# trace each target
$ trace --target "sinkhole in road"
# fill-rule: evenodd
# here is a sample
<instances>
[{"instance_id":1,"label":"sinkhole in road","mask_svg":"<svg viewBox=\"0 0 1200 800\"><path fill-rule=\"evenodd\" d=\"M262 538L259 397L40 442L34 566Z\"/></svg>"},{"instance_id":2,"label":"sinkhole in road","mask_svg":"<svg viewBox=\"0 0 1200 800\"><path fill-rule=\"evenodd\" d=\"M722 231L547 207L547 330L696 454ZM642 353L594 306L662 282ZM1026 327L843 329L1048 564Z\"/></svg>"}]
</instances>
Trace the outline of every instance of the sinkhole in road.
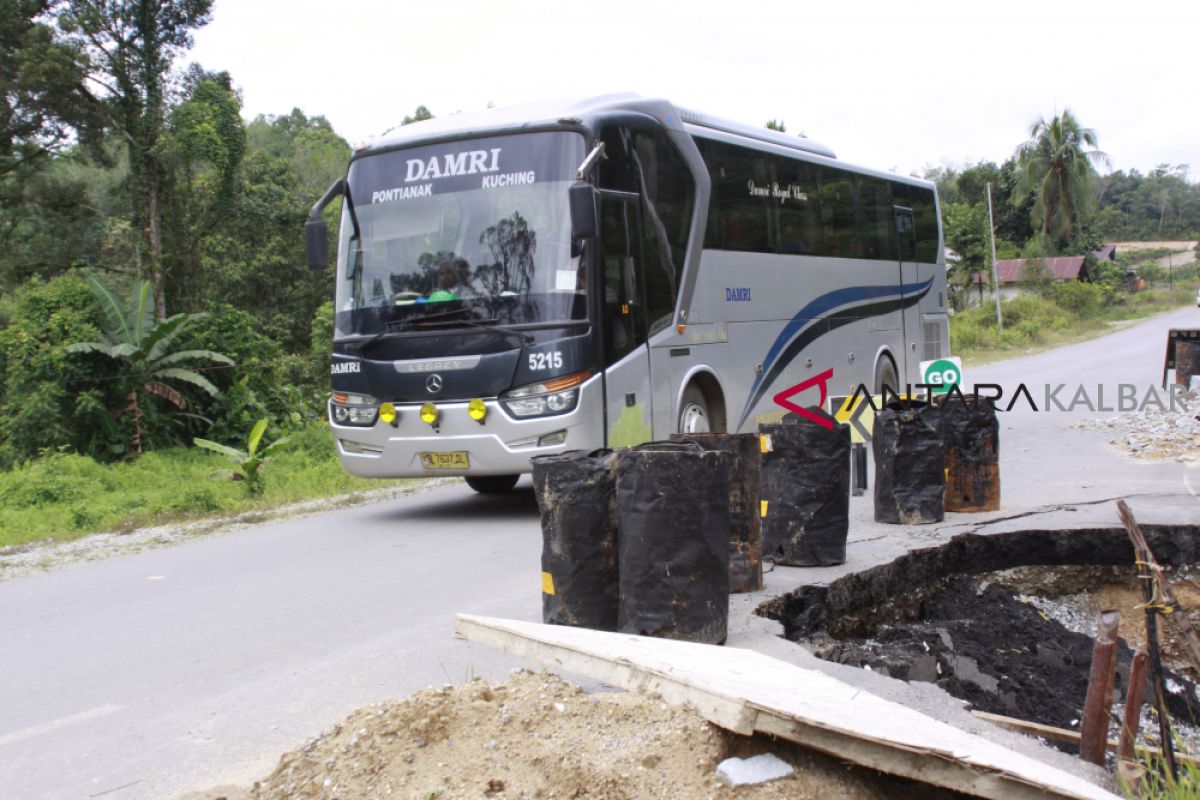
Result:
<instances>
[{"instance_id":1,"label":"sinkhole in road","mask_svg":"<svg viewBox=\"0 0 1200 800\"><path fill-rule=\"evenodd\" d=\"M889 563L854 573L822 586L806 586L762 604L756 613L783 622L786 638L801 643L821 658L878 672L902 680L932 682L978 710L1077 731L1086 692L1098 611L1104 607L1122 610L1114 718L1120 717L1132 654L1144 638L1144 614L1131 546L1123 528L1076 530L1032 530L986 535L965 533L940 546L913 550ZM1193 526L1142 526L1159 563L1165 567L1183 612L1200 628L1200 528ZM1200 689L1192 682L1200 678L1188 664L1175 626L1158 618L1171 718L1193 741L1200 718ZM1143 732L1151 727L1143 716Z\"/></svg>"}]
</instances>

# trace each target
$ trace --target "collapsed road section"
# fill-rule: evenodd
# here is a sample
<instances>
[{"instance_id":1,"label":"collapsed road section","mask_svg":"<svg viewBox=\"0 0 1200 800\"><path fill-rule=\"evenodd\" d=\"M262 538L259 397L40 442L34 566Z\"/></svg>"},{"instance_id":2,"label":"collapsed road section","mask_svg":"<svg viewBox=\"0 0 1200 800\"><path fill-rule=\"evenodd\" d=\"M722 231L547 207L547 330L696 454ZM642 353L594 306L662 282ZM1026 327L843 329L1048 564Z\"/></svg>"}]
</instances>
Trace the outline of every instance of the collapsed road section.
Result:
<instances>
[{"instance_id":1,"label":"collapsed road section","mask_svg":"<svg viewBox=\"0 0 1200 800\"><path fill-rule=\"evenodd\" d=\"M783 623L788 638L803 643L821 658L867 669L902 680L931 682L1002 724L1042 736L1073 752L1079 749L1081 728L1087 728L1086 704L1094 682L1097 616L1125 614L1127 642L1116 642L1106 702L1116 701L1118 713L1095 723L1104 729L1099 738L1134 737L1141 728L1144 740L1169 749L1180 744L1194 751L1200 714L1200 690L1190 679L1198 674L1189 612L1175 597L1196 597L1191 570L1200 548L1200 527L1162 526L1144 530L1148 555L1136 555L1127 529L1033 530L989 535L963 534L940 546L911 551L889 563L846 576L825 586L808 586L765 603L758 612ZM1141 712L1138 705L1148 679L1133 668L1138 646L1152 654L1158 667L1149 688L1160 690L1153 715ZM1179 623L1158 639L1159 618ZM1118 722L1125 715L1127 733Z\"/></svg>"}]
</instances>

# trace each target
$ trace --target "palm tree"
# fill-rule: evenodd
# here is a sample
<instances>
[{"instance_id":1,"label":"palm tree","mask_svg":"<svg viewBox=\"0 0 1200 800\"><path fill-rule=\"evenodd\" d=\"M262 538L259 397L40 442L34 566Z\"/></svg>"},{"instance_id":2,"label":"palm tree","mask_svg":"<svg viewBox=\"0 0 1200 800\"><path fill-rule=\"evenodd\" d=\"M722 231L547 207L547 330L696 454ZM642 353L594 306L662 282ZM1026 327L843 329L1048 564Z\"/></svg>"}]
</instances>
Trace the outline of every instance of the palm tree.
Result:
<instances>
[{"instance_id":1,"label":"palm tree","mask_svg":"<svg viewBox=\"0 0 1200 800\"><path fill-rule=\"evenodd\" d=\"M182 333L203 314L177 314L158 322L154 321L155 309L151 282L135 281L126 304L121 304L96 278L88 277L91 288L105 312L107 327L102 341L74 343L65 349L71 353L99 353L120 362L122 375L129 385L128 402L123 411L131 415L134 431L131 445L133 454L141 454L143 432L143 394L162 398L181 411L187 409L187 400L170 382L181 382L196 386L213 397L220 393L216 386L195 370L181 365L190 362L234 364L228 356L209 350L187 350L171 352L171 347Z\"/></svg>"},{"instance_id":2,"label":"palm tree","mask_svg":"<svg viewBox=\"0 0 1200 800\"><path fill-rule=\"evenodd\" d=\"M1040 218L1042 233L1052 238L1060 245L1067 242L1094 205L1093 181L1095 174L1093 163L1108 163L1107 155L1097 149L1097 138L1094 130L1081 127L1071 111L1064 109L1063 113L1048 120L1040 119L1031 127L1029 140L1019 147L1016 154L1021 174L1014 198L1027 196L1031 192L1037 192L1034 213L1035 225Z\"/></svg>"}]
</instances>

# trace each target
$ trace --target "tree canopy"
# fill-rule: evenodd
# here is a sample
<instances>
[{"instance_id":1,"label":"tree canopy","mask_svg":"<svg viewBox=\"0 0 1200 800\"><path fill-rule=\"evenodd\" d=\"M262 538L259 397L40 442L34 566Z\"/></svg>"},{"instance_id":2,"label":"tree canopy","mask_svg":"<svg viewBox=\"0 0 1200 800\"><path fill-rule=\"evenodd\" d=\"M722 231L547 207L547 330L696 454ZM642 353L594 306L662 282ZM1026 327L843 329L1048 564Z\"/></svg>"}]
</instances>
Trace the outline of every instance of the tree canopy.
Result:
<instances>
[{"instance_id":1,"label":"tree canopy","mask_svg":"<svg viewBox=\"0 0 1200 800\"><path fill-rule=\"evenodd\" d=\"M1069 241L1092 212L1095 204L1094 183L1097 176L1093 164L1108 162L1107 156L1097 149L1097 136L1093 130L1082 126L1067 108L1050 120L1040 119L1030 128L1030 139L1017 149L1017 159L1021 170L1018 192L1034 192L1035 200L1034 215L1039 220L1042 234L1062 245Z\"/></svg>"}]
</instances>

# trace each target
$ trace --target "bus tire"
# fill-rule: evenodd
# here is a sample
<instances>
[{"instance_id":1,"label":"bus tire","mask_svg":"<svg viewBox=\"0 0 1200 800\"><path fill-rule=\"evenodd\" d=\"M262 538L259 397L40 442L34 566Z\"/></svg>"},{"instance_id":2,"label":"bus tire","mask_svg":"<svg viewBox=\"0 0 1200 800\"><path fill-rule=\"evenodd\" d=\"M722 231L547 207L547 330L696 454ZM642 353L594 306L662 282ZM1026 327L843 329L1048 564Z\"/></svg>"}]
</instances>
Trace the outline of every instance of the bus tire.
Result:
<instances>
[{"instance_id":1,"label":"bus tire","mask_svg":"<svg viewBox=\"0 0 1200 800\"><path fill-rule=\"evenodd\" d=\"M498 494L508 492L515 486L519 479L519 474L507 475L475 476L465 477L466 484L479 494Z\"/></svg>"},{"instance_id":2,"label":"bus tire","mask_svg":"<svg viewBox=\"0 0 1200 800\"><path fill-rule=\"evenodd\" d=\"M710 415L707 399L702 390L694 384L689 384L682 396L677 428L679 433L706 433L711 431Z\"/></svg>"},{"instance_id":3,"label":"bus tire","mask_svg":"<svg viewBox=\"0 0 1200 800\"><path fill-rule=\"evenodd\" d=\"M877 366L875 376L875 390L876 394L882 395L884 386L889 386L894 392L899 393L898 379L895 368L889 356L882 356Z\"/></svg>"}]
</instances>

